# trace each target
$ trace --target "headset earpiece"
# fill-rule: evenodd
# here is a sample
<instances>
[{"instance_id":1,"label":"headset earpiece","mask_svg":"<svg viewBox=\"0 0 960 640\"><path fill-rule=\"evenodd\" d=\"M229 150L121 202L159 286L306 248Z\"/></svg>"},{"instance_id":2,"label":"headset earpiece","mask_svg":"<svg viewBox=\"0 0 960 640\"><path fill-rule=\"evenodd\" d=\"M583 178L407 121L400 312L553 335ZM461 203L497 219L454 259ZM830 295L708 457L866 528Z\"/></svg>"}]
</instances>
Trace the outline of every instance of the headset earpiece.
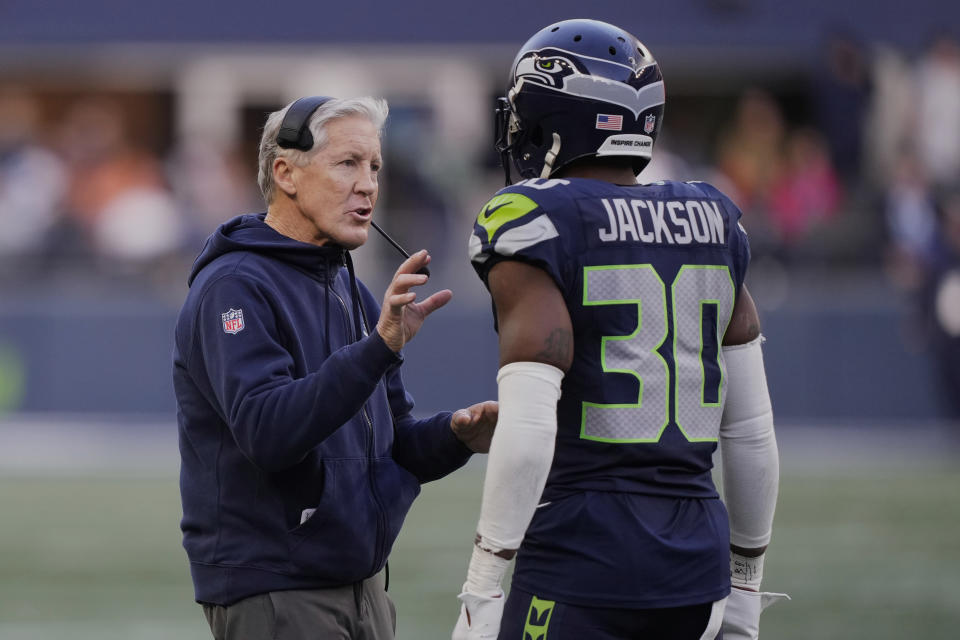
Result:
<instances>
[{"instance_id":1,"label":"headset earpiece","mask_svg":"<svg viewBox=\"0 0 960 640\"><path fill-rule=\"evenodd\" d=\"M302 151L308 151L313 147L314 141L308 125L311 115L322 105L333 98L325 96L303 97L295 101L287 111L281 124L276 140L277 144L282 148L292 148Z\"/></svg>"}]
</instances>

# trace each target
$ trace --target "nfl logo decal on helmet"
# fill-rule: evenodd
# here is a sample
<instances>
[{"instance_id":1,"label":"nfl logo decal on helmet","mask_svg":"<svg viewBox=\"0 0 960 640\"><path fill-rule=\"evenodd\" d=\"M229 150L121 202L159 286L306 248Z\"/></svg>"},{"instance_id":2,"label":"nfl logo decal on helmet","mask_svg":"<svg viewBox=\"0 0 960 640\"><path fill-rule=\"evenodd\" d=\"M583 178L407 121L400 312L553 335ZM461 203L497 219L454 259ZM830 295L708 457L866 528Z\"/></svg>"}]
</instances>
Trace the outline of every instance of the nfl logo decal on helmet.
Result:
<instances>
[{"instance_id":1,"label":"nfl logo decal on helmet","mask_svg":"<svg viewBox=\"0 0 960 640\"><path fill-rule=\"evenodd\" d=\"M244 329L244 322L242 309L235 309L231 308L226 312L221 314L222 324L224 332L230 334L236 334Z\"/></svg>"},{"instance_id":2,"label":"nfl logo decal on helmet","mask_svg":"<svg viewBox=\"0 0 960 640\"><path fill-rule=\"evenodd\" d=\"M584 157L617 155L630 157L636 175L650 162L654 142L661 126L665 99L664 83L658 64L645 45L627 31L601 21L578 19L559 22L542 29L521 47L511 68L507 96L498 100L496 145L504 164L508 185L510 161L523 178L546 178L569 163ZM616 144L609 138L614 135L627 135L633 141L644 135L644 144Z\"/></svg>"},{"instance_id":3,"label":"nfl logo decal on helmet","mask_svg":"<svg viewBox=\"0 0 960 640\"><path fill-rule=\"evenodd\" d=\"M644 126L644 132L648 134L652 133L655 127L656 123L656 116L652 114L648 114L645 119Z\"/></svg>"}]
</instances>

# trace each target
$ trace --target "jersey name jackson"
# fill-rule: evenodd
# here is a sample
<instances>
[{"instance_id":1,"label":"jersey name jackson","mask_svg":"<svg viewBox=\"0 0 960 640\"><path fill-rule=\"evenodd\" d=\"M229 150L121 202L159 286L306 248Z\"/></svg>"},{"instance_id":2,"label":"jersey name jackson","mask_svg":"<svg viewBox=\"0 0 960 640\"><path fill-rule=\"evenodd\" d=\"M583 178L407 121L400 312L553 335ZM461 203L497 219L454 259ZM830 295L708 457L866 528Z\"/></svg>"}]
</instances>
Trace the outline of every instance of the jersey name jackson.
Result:
<instances>
[{"instance_id":1,"label":"jersey name jackson","mask_svg":"<svg viewBox=\"0 0 960 640\"><path fill-rule=\"evenodd\" d=\"M715 200L664 200L624 198L601 198L600 202L606 213L606 225L597 229L598 239L603 243L624 242L640 242L650 244L672 244L679 245L702 244L723 246L728 242L724 218Z\"/></svg>"}]
</instances>

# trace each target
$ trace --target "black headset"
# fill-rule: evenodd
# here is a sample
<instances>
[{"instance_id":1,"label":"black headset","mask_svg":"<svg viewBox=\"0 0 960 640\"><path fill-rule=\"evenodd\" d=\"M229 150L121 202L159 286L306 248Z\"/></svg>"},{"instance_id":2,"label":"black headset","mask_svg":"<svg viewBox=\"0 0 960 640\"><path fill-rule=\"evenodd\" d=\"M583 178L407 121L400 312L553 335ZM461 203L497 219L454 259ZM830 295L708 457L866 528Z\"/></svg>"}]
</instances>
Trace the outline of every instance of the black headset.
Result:
<instances>
[{"instance_id":1,"label":"black headset","mask_svg":"<svg viewBox=\"0 0 960 640\"><path fill-rule=\"evenodd\" d=\"M283 148L291 148L303 151L309 151L313 146L314 140L309 128L309 120L313 113L321 106L333 98L325 96L302 97L293 103L285 114L276 138L277 145Z\"/></svg>"}]
</instances>

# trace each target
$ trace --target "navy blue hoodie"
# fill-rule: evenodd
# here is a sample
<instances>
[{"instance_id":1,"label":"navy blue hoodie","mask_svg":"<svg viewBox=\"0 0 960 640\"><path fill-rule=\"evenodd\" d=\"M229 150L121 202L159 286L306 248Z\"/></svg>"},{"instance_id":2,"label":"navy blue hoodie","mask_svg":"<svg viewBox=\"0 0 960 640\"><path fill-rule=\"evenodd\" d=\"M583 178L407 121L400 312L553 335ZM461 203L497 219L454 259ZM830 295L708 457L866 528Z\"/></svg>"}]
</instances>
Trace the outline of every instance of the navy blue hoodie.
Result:
<instances>
[{"instance_id":1,"label":"navy blue hoodie","mask_svg":"<svg viewBox=\"0 0 960 640\"><path fill-rule=\"evenodd\" d=\"M442 477L463 465L471 453L450 431L450 412L419 421L411 416L414 401L404 389L400 374L401 357L387 347L373 327L380 314L377 301L344 265L350 258L341 248L314 246L285 237L266 225L263 214L242 216L225 223L209 238L189 277L190 290L176 325L174 363L181 459L182 529L198 602L227 605L249 596L270 591L347 585L380 572L421 483Z\"/></svg>"}]
</instances>

